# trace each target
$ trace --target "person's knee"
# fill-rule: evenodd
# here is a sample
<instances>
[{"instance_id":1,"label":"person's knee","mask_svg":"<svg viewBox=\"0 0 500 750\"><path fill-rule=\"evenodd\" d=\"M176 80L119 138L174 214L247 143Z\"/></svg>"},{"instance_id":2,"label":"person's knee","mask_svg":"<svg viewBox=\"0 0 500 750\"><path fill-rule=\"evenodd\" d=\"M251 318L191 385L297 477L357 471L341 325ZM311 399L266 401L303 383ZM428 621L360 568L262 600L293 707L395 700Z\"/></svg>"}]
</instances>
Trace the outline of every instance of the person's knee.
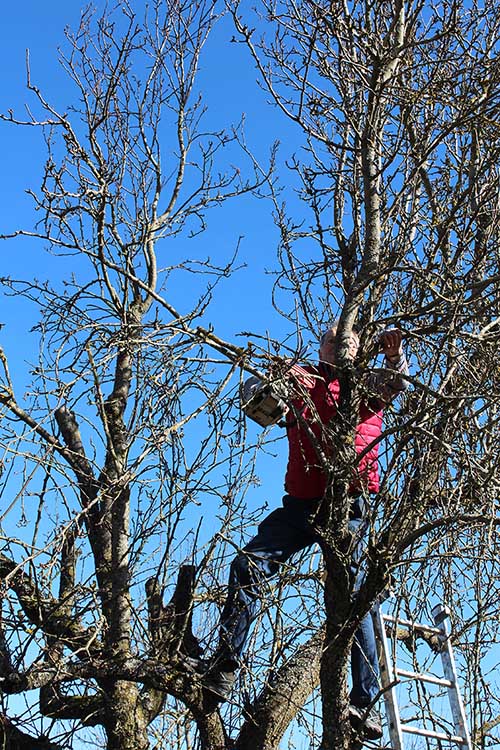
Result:
<instances>
[{"instance_id":1,"label":"person's knee","mask_svg":"<svg viewBox=\"0 0 500 750\"><path fill-rule=\"evenodd\" d=\"M252 552L243 550L235 558L232 563L232 574L241 586L250 593L257 594L263 579L267 578L267 560L253 554Z\"/></svg>"},{"instance_id":2,"label":"person's knee","mask_svg":"<svg viewBox=\"0 0 500 750\"><path fill-rule=\"evenodd\" d=\"M249 553L242 551L237 554L231 565L231 570L232 576L234 576L241 585L250 585L253 581L253 577L251 571L254 564L252 557Z\"/></svg>"}]
</instances>

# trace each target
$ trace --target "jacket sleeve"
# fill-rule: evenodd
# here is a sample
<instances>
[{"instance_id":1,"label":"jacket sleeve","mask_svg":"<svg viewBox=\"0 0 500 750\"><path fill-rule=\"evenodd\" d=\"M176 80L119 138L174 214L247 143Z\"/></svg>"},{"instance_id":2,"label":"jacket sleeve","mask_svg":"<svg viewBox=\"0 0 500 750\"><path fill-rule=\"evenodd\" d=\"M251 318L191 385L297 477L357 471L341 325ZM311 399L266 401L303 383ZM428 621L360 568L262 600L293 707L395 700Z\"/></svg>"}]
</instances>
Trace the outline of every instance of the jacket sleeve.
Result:
<instances>
[{"instance_id":1,"label":"jacket sleeve","mask_svg":"<svg viewBox=\"0 0 500 750\"><path fill-rule=\"evenodd\" d=\"M376 397L385 404L389 404L408 388L409 383L405 376L409 375L408 364L404 352L398 360L392 361L385 358L384 363L384 369L371 373L368 378L367 383L367 388L370 394Z\"/></svg>"}]
</instances>

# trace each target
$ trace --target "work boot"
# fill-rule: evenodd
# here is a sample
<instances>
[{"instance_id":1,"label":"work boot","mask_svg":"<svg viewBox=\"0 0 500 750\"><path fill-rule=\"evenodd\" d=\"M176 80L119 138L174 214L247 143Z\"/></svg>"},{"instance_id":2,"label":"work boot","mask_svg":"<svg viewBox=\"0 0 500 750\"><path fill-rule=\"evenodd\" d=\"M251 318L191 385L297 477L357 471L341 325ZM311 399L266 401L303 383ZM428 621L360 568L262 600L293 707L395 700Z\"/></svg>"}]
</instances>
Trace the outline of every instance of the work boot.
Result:
<instances>
[{"instance_id":1,"label":"work boot","mask_svg":"<svg viewBox=\"0 0 500 750\"><path fill-rule=\"evenodd\" d=\"M203 689L208 695L212 703L218 704L227 701L231 693L236 677L235 671L223 671L214 667L203 676L202 683Z\"/></svg>"},{"instance_id":2,"label":"work boot","mask_svg":"<svg viewBox=\"0 0 500 750\"><path fill-rule=\"evenodd\" d=\"M194 657L182 656L182 664L186 667L191 671L195 673L200 677L206 674L210 667L210 660L200 657Z\"/></svg>"},{"instance_id":3,"label":"work boot","mask_svg":"<svg viewBox=\"0 0 500 750\"><path fill-rule=\"evenodd\" d=\"M239 666L236 661L211 657L211 659L197 658L191 658L185 659L186 665L197 674L200 679L208 707L213 708L217 705L228 700L236 678L236 671Z\"/></svg>"},{"instance_id":4,"label":"work boot","mask_svg":"<svg viewBox=\"0 0 500 750\"><path fill-rule=\"evenodd\" d=\"M365 708L357 707L351 704L349 707L349 718L352 728L358 733L362 735L367 739L374 740L381 738L383 734L381 725L377 718L375 718L368 713Z\"/></svg>"}]
</instances>

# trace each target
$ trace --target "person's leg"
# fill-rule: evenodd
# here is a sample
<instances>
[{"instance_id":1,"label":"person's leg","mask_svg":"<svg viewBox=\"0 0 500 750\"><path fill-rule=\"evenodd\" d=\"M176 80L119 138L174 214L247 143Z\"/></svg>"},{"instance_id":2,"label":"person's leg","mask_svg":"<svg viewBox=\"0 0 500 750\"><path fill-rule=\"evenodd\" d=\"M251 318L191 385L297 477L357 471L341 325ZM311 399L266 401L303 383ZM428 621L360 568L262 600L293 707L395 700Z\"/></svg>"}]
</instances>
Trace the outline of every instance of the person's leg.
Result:
<instances>
[{"instance_id":1,"label":"person's leg","mask_svg":"<svg viewBox=\"0 0 500 750\"><path fill-rule=\"evenodd\" d=\"M382 735L382 728L377 717L366 715L365 709L372 703L379 691L379 679L378 658L373 620L369 611L362 620L355 635L351 652L351 662L352 688L350 696L350 718L353 728L360 732L368 739L379 739ZM363 516L363 502L360 498L353 502L352 515L348 526L353 536L353 553L351 559L351 572L354 582L354 593L358 590L362 583L364 576L363 566L360 564L365 545L367 526Z\"/></svg>"},{"instance_id":2,"label":"person's leg","mask_svg":"<svg viewBox=\"0 0 500 750\"><path fill-rule=\"evenodd\" d=\"M216 704L228 698L235 680L235 672L240 663L240 658L251 624L257 613L260 594L265 580L276 573L280 564L285 562L291 555L313 543L315 539L308 526L308 520L311 510L311 503L286 496L283 500L283 507L274 511L260 524L257 534L232 563L227 598L221 617L220 640L218 648L211 662L211 666L203 681L209 705Z\"/></svg>"},{"instance_id":3,"label":"person's leg","mask_svg":"<svg viewBox=\"0 0 500 750\"><path fill-rule=\"evenodd\" d=\"M221 617L220 644L216 654L216 660L224 668L236 669L248 635L249 629L259 610L259 600L263 585L267 579L276 574L281 564L285 562L295 553L314 543L315 538L308 526L308 521L312 508L311 502L285 496L282 508L275 509L259 526L257 534L236 557L231 566L227 599Z\"/></svg>"},{"instance_id":4,"label":"person's leg","mask_svg":"<svg viewBox=\"0 0 500 750\"><path fill-rule=\"evenodd\" d=\"M378 660L375 636L372 618L369 612L361 622L354 639L351 655L351 667L353 687L351 691L350 701L354 705L361 708L368 706L379 692L379 679Z\"/></svg>"},{"instance_id":5,"label":"person's leg","mask_svg":"<svg viewBox=\"0 0 500 750\"><path fill-rule=\"evenodd\" d=\"M352 649L351 662L352 682L351 703L358 707L365 707L371 703L379 691L379 679L378 659L374 627L371 614L367 613L361 622L355 636ZM364 571L360 563L365 546L367 526L363 516L363 500L359 498L354 501L352 515L348 526L353 536L353 549L351 569L351 573L354 579L354 592L358 591L364 579Z\"/></svg>"}]
</instances>

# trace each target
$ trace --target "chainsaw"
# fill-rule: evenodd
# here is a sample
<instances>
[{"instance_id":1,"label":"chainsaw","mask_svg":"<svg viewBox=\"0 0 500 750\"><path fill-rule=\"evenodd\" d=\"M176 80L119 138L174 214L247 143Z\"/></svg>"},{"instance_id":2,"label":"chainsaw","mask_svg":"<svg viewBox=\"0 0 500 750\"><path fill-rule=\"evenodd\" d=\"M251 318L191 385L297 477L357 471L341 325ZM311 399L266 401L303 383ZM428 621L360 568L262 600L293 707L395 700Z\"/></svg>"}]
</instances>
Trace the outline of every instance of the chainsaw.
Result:
<instances>
[{"instance_id":1,"label":"chainsaw","mask_svg":"<svg viewBox=\"0 0 500 750\"><path fill-rule=\"evenodd\" d=\"M243 383L240 393L241 406L246 416L261 426L266 427L280 422L285 418L289 408L287 402L294 390L292 381L309 389L313 387L315 379L313 375L299 365L294 364L286 374L285 378L276 379L271 382L264 377L252 376Z\"/></svg>"}]
</instances>

